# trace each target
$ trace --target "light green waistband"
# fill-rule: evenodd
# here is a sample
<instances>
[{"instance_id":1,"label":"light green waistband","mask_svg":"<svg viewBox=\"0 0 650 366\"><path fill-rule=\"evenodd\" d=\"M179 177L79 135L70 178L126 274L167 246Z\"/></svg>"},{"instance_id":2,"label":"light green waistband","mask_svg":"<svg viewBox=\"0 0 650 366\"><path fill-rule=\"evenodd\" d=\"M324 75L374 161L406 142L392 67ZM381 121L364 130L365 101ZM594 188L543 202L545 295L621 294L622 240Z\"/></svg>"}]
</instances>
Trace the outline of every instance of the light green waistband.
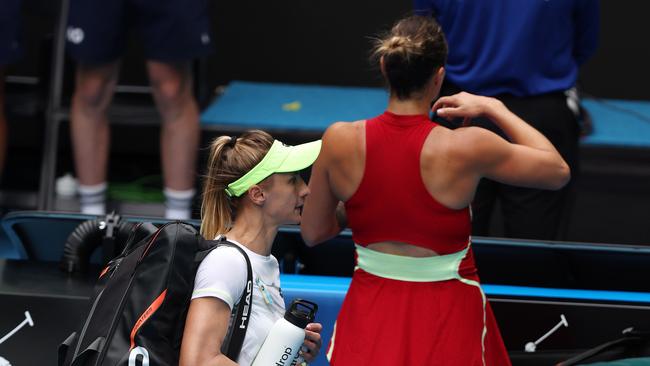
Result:
<instances>
[{"instance_id":1,"label":"light green waistband","mask_svg":"<svg viewBox=\"0 0 650 366\"><path fill-rule=\"evenodd\" d=\"M467 253L471 244L471 239L463 250L452 254L421 258L393 255L380 252L356 245L357 257L357 267L371 274L385 278L397 280L416 282L435 282L455 279L467 285L476 287L480 293L482 300L483 326L481 336L482 364L485 366L485 338L487 333L485 308L487 303L485 295L477 281L462 278L459 273L460 263ZM330 351L334 348L334 337L332 337ZM327 354L329 359L332 354Z\"/></svg>"},{"instance_id":2,"label":"light green waistband","mask_svg":"<svg viewBox=\"0 0 650 366\"><path fill-rule=\"evenodd\" d=\"M398 280L416 282L434 282L460 278L458 270L461 262L469 249L469 245L463 250L455 253L444 255L428 257L412 257L388 254L380 252L357 245L356 244L357 258L357 267L371 274L381 277Z\"/></svg>"}]
</instances>

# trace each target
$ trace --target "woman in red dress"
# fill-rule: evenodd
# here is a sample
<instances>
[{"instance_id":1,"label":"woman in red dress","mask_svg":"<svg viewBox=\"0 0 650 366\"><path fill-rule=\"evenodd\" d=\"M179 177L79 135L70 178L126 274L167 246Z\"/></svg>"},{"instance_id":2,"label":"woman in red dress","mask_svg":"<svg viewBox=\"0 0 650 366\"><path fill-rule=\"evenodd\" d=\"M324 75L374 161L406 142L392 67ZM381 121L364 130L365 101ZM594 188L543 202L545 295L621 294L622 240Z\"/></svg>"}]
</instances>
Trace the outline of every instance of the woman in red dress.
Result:
<instances>
[{"instance_id":1,"label":"woman in red dress","mask_svg":"<svg viewBox=\"0 0 650 366\"><path fill-rule=\"evenodd\" d=\"M510 363L491 309L480 287L471 247L471 203L479 180L484 177L509 184L546 189L560 189L570 178L569 168L555 148L544 136L511 112L499 100L463 93L438 99L432 109L441 118L463 118L465 127L451 130L429 121L430 103L437 98L444 77L447 48L444 36L435 20L413 16L398 21L387 36L377 42L375 53L390 90L388 105L384 114L366 120L334 123L324 134L321 152L313 168L309 186L312 193L305 201L301 227L306 244L314 245L333 237L345 227L341 219L345 213L355 241L357 264L350 287L338 317L327 354L331 365L456 365L460 366L489 365L502 366ZM511 140L507 141L490 131L469 125L475 117L491 118Z\"/></svg>"}]
</instances>

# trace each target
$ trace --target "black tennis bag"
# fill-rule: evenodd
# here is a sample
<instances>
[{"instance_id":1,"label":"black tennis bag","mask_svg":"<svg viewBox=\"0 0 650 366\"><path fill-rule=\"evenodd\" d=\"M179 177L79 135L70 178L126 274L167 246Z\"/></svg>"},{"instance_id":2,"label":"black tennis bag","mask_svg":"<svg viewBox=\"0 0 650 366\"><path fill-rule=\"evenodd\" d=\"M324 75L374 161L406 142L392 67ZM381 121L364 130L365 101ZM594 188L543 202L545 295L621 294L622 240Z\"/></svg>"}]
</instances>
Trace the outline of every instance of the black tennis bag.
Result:
<instances>
[{"instance_id":1,"label":"black tennis bag","mask_svg":"<svg viewBox=\"0 0 650 366\"><path fill-rule=\"evenodd\" d=\"M218 241L208 241L203 239L193 226L179 222L173 222L157 228L147 223L136 226L122 253L111 261L101 273L90 306L88 314L80 330L71 334L59 347L59 366L139 365L178 365L181 341L197 268L203 258L212 250L220 245L228 245L239 249L246 259L248 266L248 284L238 303L249 306L238 306L232 311L231 324L241 325L229 328L229 333L223 343L222 352L230 358L236 361L243 342L251 309L252 273L250 262L245 252L224 238ZM151 232L143 240L137 240L143 230Z\"/></svg>"}]
</instances>

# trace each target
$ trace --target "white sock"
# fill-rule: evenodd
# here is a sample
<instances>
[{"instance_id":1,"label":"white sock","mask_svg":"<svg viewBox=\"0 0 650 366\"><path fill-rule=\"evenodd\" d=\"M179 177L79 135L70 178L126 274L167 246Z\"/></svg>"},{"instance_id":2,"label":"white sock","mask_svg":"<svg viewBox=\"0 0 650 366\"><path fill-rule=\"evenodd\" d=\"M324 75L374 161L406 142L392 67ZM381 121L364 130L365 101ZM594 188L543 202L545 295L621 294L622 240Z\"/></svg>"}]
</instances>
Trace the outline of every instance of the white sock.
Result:
<instances>
[{"instance_id":1,"label":"white sock","mask_svg":"<svg viewBox=\"0 0 650 366\"><path fill-rule=\"evenodd\" d=\"M105 202L100 204L86 204L81 206L81 213L91 215L102 216L106 214Z\"/></svg>"},{"instance_id":2,"label":"white sock","mask_svg":"<svg viewBox=\"0 0 650 366\"><path fill-rule=\"evenodd\" d=\"M80 185L78 190L80 199L80 204L81 212L85 214L98 215L104 215L106 212L105 204L106 200L107 183L104 182L96 185Z\"/></svg>"},{"instance_id":3,"label":"white sock","mask_svg":"<svg viewBox=\"0 0 650 366\"><path fill-rule=\"evenodd\" d=\"M195 189L183 190L176 190L168 188L164 188L164 193L166 200L165 204L166 206L165 218L175 220L187 220L191 218L191 211L192 201L195 193Z\"/></svg>"}]
</instances>

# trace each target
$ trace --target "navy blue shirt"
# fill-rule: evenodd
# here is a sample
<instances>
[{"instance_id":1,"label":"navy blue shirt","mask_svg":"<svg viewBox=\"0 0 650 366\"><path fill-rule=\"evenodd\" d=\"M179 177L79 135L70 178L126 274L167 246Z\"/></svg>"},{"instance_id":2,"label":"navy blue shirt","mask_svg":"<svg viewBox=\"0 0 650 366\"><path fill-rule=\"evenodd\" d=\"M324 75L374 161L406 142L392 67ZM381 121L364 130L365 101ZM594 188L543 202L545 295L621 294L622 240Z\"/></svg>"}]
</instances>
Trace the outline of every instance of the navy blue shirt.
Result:
<instances>
[{"instance_id":1,"label":"navy blue shirt","mask_svg":"<svg viewBox=\"0 0 650 366\"><path fill-rule=\"evenodd\" d=\"M599 9L598 0L414 0L416 14L428 16L432 15L437 19L446 35L449 46L449 55L446 67L446 77L462 89L473 93L486 95L511 94L517 96L527 96L565 90L574 86L578 72L578 67L592 55L597 47L599 27Z\"/></svg>"}]
</instances>

